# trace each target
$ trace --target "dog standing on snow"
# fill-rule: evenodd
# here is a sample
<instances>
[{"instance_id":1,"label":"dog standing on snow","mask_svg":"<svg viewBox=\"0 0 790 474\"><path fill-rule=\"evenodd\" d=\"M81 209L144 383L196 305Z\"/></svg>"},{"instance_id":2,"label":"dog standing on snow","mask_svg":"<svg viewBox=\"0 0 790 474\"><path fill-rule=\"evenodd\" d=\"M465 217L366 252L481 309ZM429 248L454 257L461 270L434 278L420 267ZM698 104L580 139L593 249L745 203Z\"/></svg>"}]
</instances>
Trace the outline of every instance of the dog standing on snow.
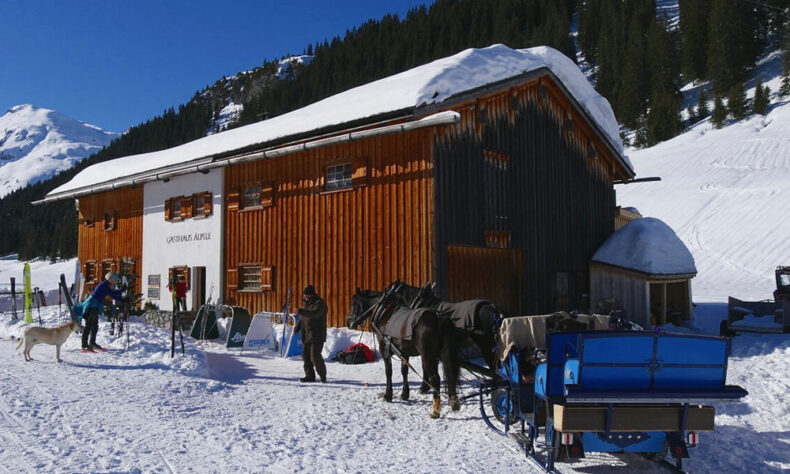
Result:
<instances>
[{"instance_id":1,"label":"dog standing on snow","mask_svg":"<svg viewBox=\"0 0 790 474\"><path fill-rule=\"evenodd\" d=\"M30 356L30 350L37 344L45 343L56 346L56 358L57 362L62 362L60 358L60 349L71 333L83 329L77 322L73 322L64 323L52 328L40 327L28 327L24 332L23 336L20 341L15 350L18 350L24 342L25 347L23 353L26 361L33 360Z\"/></svg>"}]
</instances>

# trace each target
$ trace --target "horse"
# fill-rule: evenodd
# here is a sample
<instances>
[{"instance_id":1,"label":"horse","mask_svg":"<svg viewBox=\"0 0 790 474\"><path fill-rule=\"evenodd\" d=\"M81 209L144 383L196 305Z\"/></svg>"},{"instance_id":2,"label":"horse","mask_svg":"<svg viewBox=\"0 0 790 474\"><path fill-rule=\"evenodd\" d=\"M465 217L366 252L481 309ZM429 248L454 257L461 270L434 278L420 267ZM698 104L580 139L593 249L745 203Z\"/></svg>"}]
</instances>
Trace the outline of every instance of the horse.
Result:
<instances>
[{"instance_id":1,"label":"horse","mask_svg":"<svg viewBox=\"0 0 790 474\"><path fill-rule=\"evenodd\" d=\"M434 292L435 284L428 282L420 288L403 284L398 291L400 298L412 307L430 307L449 316L458 332L460 332L463 338L460 348L475 344L480 350L483 358L491 371L496 369L496 344L501 318L499 312L493 303L484 299L468 300L455 303L446 302L437 298Z\"/></svg>"},{"instance_id":2,"label":"horse","mask_svg":"<svg viewBox=\"0 0 790 474\"><path fill-rule=\"evenodd\" d=\"M439 418L441 409L440 394L440 379L438 371L438 361L443 364L451 409L457 412L460 408L457 392L457 349L450 330L446 328L450 323L430 308L410 309L401 306L394 292L399 284L397 281L382 293L361 290L357 288L348 317L348 327L353 329L372 317L371 326L376 334L384 361L386 378L385 402L391 402L393 393L392 382L392 355L399 355L402 363L401 371L403 382L401 400L408 400L410 391L408 383L409 357L420 356L422 361L423 381L433 390L433 401L430 418Z\"/></svg>"}]
</instances>

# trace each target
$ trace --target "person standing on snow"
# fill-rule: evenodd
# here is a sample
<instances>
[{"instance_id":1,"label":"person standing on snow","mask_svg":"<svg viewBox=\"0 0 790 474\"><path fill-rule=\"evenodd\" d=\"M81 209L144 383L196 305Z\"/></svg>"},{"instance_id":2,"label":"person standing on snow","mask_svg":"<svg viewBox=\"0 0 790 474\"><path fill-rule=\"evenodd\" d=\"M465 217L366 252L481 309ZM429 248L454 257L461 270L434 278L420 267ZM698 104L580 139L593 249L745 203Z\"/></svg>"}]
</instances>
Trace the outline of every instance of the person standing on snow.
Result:
<instances>
[{"instance_id":1,"label":"person standing on snow","mask_svg":"<svg viewBox=\"0 0 790 474\"><path fill-rule=\"evenodd\" d=\"M186 294L188 289L186 283L184 275L183 274L178 276L177 280L175 282L168 285L168 289L170 289L170 291L175 293L173 298L174 304L173 311L179 311L180 307L183 311L187 311L186 298Z\"/></svg>"},{"instance_id":2,"label":"person standing on snow","mask_svg":"<svg viewBox=\"0 0 790 474\"><path fill-rule=\"evenodd\" d=\"M298 309L299 318L293 331L300 333L303 349L302 355L304 364L305 377L300 378L300 382L315 382L317 373L322 383L326 383L326 367L322 355L322 349L326 340L327 326L327 306L323 299L316 293L313 285L309 285L304 289L303 296L304 306Z\"/></svg>"},{"instance_id":3,"label":"person standing on snow","mask_svg":"<svg viewBox=\"0 0 790 474\"><path fill-rule=\"evenodd\" d=\"M121 291L115 289L116 283L116 277L114 273L110 272L105 275L105 280L98 284L86 301L81 304L85 307L84 316L84 329L82 335L82 350L88 351L92 351L103 348L96 343L96 337L98 329L99 314L103 308L105 298L110 297L119 302L123 303L124 299Z\"/></svg>"}]
</instances>

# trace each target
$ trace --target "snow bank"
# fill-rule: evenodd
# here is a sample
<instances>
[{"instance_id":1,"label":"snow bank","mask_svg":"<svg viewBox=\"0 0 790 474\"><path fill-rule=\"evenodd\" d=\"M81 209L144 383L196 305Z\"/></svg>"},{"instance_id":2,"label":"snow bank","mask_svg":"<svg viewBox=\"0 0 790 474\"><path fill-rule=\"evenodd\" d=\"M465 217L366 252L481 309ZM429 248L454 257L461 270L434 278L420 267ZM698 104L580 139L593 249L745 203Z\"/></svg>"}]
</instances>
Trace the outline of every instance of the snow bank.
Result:
<instances>
[{"instance_id":1,"label":"snow bank","mask_svg":"<svg viewBox=\"0 0 790 474\"><path fill-rule=\"evenodd\" d=\"M61 350L61 358L73 362L77 359L96 356L107 358L112 357L112 362L118 366L143 367L159 370L174 371L184 375L203 377L209 376L205 353L191 338L185 338L185 347L186 355L181 356L179 342L177 337L177 356L171 359L170 354L170 332L161 328L146 324L138 317L130 317L129 345L127 351L127 336L125 332L122 336L110 336L110 323L101 315L97 337L97 343L108 349L106 353L92 354L80 354L81 344L81 334L71 334ZM34 310L34 324L27 324L21 320L13 322L7 317L0 318L0 339L21 338L25 329L30 326L38 326L38 313ZM69 316L65 308L59 312L57 306L41 308L41 318L45 327L52 327L69 320ZM38 345L31 352L34 358L43 360L54 359L54 346Z\"/></svg>"},{"instance_id":2,"label":"snow bank","mask_svg":"<svg viewBox=\"0 0 790 474\"><path fill-rule=\"evenodd\" d=\"M660 220L655 218L643 218L632 221L608 238L593 256L594 261L655 275L692 274L697 272L693 256L685 245L670 227Z\"/></svg>"},{"instance_id":3,"label":"snow bank","mask_svg":"<svg viewBox=\"0 0 790 474\"><path fill-rule=\"evenodd\" d=\"M354 88L286 114L264 121L212 135L170 149L122 158L90 166L78 174L70 181L54 190L49 194L59 193L168 166L265 143L331 126L339 125L395 111L408 110L424 105L440 103L454 95L545 67L550 69L599 126L613 146L622 155L623 149L618 125L608 101L596 92L576 65L568 58L553 48L543 47L515 50L500 44L481 49L468 49L459 53L365 85Z\"/></svg>"}]
</instances>

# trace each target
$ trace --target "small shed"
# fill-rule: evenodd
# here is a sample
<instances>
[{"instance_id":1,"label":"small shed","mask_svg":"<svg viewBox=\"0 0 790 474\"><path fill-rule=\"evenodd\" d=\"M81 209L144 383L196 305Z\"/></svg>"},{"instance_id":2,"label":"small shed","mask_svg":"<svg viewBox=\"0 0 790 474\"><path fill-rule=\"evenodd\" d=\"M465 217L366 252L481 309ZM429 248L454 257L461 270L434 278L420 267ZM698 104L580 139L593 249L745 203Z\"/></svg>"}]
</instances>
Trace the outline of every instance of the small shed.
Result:
<instances>
[{"instance_id":1,"label":"small shed","mask_svg":"<svg viewBox=\"0 0 790 474\"><path fill-rule=\"evenodd\" d=\"M593 256L590 268L590 298L593 305L615 302L624 309L628 318L646 327L660 325L670 322L677 324L692 317L692 303L691 280L697 273L693 256L685 245L668 225L656 218L639 218L628 223L608 238Z\"/></svg>"}]
</instances>

